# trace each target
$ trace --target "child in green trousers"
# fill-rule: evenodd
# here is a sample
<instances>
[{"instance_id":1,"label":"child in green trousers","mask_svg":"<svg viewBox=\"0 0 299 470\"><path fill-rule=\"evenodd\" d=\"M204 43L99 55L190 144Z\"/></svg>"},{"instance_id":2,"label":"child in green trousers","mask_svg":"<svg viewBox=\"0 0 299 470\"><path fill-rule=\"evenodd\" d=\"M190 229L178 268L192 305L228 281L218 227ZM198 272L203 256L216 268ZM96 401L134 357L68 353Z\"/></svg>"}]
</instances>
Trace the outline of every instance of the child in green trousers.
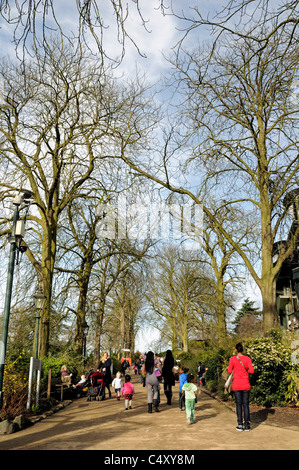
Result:
<instances>
[{"instance_id":1,"label":"child in green trousers","mask_svg":"<svg viewBox=\"0 0 299 470\"><path fill-rule=\"evenodd\" d=\"M190 373L187 376L187 381L188 382L183 385L182 390L185 395L185 406L187 419L187 423L189 424L193 424L194 422L195 400L197 395L197 387L194 383L194 375Z\"/></svg>"}]
</instances>

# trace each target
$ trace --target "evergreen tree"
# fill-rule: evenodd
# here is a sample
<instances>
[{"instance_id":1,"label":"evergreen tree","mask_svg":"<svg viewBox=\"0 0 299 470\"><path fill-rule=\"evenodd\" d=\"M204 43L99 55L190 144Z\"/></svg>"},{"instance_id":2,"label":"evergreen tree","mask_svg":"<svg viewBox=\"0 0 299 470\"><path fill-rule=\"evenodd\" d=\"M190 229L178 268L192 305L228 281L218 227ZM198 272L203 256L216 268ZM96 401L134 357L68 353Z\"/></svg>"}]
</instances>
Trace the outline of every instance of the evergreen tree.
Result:
<instances>
[{"instance_id":1,"label":"evergreen tree","mask_svg":"<svg viewBox=\"0 0 299 470\"><path fill-rule=\"evenodd\" d=\"M240 324L244 317L255 316L257 317L261 315L261 313L259 309L255 307L254 306L254 301L252 301L248 298L246 298L243 303L240 310L237 311L236 317L234 321L232 322L235 328L234 329L236 333Z\"/></svg>"}]
</instances>

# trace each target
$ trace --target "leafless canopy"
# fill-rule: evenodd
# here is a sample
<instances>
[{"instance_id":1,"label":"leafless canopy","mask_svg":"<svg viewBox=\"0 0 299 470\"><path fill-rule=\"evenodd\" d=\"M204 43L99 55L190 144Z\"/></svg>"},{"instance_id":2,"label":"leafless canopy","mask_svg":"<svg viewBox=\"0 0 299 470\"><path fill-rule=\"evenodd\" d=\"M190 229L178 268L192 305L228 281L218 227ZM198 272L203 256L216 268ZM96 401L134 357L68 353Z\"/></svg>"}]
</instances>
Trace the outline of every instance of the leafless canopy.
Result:
<instances>
[{"instance_id":1,"label":"leafless canopy","mask_svg":"<svg viewBox=\"0 0 299 470\"><path fill-rule=\"evenodd\" d=\"M41 48L48 49L48 43L50 35L59 33L65 41L71 41L75 38L79 40L79 46L85 45L100 53L102 58L107 57L105 35L110 28L116 28L115 40L120 46L118 57L108 57L117 63L121 62L125 54L125 41L131 42L141 55L143 55L134 39L132 32L128 30L126 21L128 17L130 5L136 10L143 27L147 31L147 22L142 13L139 0L133 0L129 3L122 0L110 0L99 5L98 0L74 0L73 15L75 31L67 31L65 19L61 17L63 9L59 11L57 4L52 0L0 0L0 15L13 29L13 40L19 57L22 61L25 54L29 52L33 43L36 49ZM160 6L163 13L163 0Z\"/></svg>"}]
</instances>

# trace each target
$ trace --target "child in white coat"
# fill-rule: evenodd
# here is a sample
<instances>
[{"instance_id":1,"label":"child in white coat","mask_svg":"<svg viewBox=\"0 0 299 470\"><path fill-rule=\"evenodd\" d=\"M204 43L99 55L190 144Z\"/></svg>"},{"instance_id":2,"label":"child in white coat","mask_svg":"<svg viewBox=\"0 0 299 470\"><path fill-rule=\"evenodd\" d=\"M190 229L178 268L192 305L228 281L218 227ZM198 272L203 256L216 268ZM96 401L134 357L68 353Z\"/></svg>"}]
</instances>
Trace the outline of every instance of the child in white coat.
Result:
<instances>
[{"instance_id":1,"label":"child in white coat","mask_svg":"<svg viewBox=\"0 0 299 470\"><path fill-rule=\"evenodd\" d=\"M122 385L121 373L119 372L117 372L115 377L112 383L112 386L115 390L117 399L119 402L120 398Z\"/></svg>"}]
</instances>

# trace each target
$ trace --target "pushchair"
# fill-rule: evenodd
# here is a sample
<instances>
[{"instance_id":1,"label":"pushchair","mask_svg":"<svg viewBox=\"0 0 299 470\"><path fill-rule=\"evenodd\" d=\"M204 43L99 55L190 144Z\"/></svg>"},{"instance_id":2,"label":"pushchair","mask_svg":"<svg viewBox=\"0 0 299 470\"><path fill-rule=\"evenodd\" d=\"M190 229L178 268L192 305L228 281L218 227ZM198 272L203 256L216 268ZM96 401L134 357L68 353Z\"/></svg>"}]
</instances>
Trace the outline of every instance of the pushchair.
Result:
<instances>
[{"instance_id":1,"label":"pushchair","mask_svg":"<svg viewBox=\"0 0 299 470\"><path fill-rule=\"evenodd\" d=\"M75 394L76 398L80 398L84 396L86 396L88 389L90 385L90 378L93 372L93 369L90 369L88 373L86 375L84 382L78 383L75 388Z\"/></svg>"},{"instance_id":2,"label":"pushchair","mask_svg":"<svg viewBox=\"0 0 299 470\"><path fill-rule=\"evenodd\" d=\"M90 386L88 387L87 394L87 401L91 401L92 396L94 400L98 400L99 401L103 400L105 394L104 389L105 386L104 381L104 375L100 372L94 372L89 376Z\"/></svg>"}]
</instances>

